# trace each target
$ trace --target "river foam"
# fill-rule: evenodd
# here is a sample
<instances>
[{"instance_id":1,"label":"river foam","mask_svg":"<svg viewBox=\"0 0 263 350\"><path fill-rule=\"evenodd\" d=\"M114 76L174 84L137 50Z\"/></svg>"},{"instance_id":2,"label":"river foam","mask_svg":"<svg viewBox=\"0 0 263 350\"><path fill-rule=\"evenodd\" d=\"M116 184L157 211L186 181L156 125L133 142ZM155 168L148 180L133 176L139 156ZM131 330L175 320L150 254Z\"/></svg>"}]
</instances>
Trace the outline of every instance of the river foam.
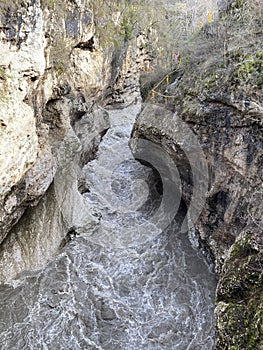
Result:
<instances>
[{"instance_id":1,"label":"river foam","mask_svg":"<svg viewBox=\"0 0 263 350\"><path fill-rule=\"evenodd\" d=\"M99 224L96 230L91 234L75 236L45 268L37 272L28 273L11 283L0 286L0 344L2 349L52 349L155 350L213 349L214 336L213 327L214 296L216 284L215 276L210 270L202 255L192 247L187 235L180 232L181 215L171 222L162 233L151 224L144 226L145 232L137 232L131 237L132 229L147 221L160 203L161 197L160 185L152 169L136 161L129 149L128 142L133 122L139 107L132 106L124 110L114 110L110 112L111 127L103 138L98 150L97 157L83 168L88 191L83 194L88 204L99 217Z\"/></svg>"}]
</instances>

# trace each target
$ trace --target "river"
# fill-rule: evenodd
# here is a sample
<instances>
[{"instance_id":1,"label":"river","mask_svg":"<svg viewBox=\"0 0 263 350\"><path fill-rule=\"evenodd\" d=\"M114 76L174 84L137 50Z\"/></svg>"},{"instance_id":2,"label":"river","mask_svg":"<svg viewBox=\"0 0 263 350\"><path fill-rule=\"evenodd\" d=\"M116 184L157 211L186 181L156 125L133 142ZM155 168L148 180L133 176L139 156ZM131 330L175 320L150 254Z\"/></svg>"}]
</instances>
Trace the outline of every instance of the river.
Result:
<instances>
[{"instance_id":1,"label":"river","mask_svg":"<svg viewBox=\"0 0 263 350\"><path fill-rule=\"evenodd\" d=\"M160 203L162 195L160 180L154 170L134 159L128 145L131 129L139 107L134 105L126 109L110 111L111 127L104 136L95 158L83 168L87 190L83 195L88 203L97 214L100 223L92 235L72 235L71 239L46 267L36 272L29 272L8 284L0 284L0 348L8 350L15 349L43 349L54 350L58 349L149 350L195 350L212 350L214 340L213 319L216 278L200 252L193 248L186 233L180 233L180 225L184 212L182 208L174 220L160 233L151 223L147 224L151 216ZM140 232L140 226L149 233Z\"/></svg>"}]
</instances>

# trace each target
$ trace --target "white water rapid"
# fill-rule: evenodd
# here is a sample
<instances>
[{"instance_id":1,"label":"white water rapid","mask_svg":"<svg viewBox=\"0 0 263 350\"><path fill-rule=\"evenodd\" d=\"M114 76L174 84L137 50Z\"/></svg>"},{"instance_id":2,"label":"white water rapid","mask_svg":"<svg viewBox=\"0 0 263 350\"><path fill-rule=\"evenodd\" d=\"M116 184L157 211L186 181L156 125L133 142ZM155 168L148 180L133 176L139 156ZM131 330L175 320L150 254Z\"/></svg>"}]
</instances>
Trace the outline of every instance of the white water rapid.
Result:
<instances>
[{"instance_id":1,"label":"white water rapid","mask_svg":"<svg viewBox=\"0 0 263 350\"><path fill-rule=\"evenodd\" d=\"M160 203L161 194L160 185L153 170L135 160L128 146L131 129L139 106L134 105L123 110L110 110L111 127L101 141L96 158L85 166L83 170L88 190L83 196L96 213L100 223L92 235L80 235L73 238L46 267L37 272L27 273L12 283L0 285L0 349L71 350L213 350L213 315L216 280L201 254L192 247L187 235L180 232L180 213L177 221L173 221L162 233L148 220Z\"/></svg>"}]
</instances>

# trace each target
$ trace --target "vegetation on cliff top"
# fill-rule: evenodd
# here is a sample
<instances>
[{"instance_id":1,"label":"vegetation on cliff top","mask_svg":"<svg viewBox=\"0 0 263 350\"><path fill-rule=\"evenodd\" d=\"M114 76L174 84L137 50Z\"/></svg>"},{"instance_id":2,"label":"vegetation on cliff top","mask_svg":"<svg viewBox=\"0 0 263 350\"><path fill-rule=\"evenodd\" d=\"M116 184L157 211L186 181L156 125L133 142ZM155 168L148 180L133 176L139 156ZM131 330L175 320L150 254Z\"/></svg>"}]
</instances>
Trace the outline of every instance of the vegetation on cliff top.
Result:
<instances>
[{"instance_id":1,"label":"vegetation on cliff top","mask_svg":"<svg viewBox=\"0 0 263 350\"><path fill-rule=\"evenodd\" d=\"M226 10L219 13L219 17L214 18L209 24L208 20L201 28L197 28L193 33L188 35L183 43L178 43L181 60L181 73L178 77L169 76L169 83L175 82L171 90L167 93L168 97L162 96L166 90L167 84L160 85L159 96L155 93L154 102L173 104L179 101L187 101L187 95L191 101L201 93L206 95L211 93L218 92L219 87L225 86L230 90L254 91L257 96L262 89L263 78L262 31L262 6L258 0L252 3L246 0L233 2ZM161 77L156 78L156 72L145 74L145 79L141 82L147 87L147 78L150 82L151 77L157 81ZM169 74L176 66L170 58L171 64L162 75ZM148 91L142 91L145 97L148 92L148 98L151 98L151 91L152 85L148 84ZM187 106L182 108L188 110ZM171 97L175 94L175 98ZM197 111L195 107L193 111Z\"/></svg>"}]
</instances>

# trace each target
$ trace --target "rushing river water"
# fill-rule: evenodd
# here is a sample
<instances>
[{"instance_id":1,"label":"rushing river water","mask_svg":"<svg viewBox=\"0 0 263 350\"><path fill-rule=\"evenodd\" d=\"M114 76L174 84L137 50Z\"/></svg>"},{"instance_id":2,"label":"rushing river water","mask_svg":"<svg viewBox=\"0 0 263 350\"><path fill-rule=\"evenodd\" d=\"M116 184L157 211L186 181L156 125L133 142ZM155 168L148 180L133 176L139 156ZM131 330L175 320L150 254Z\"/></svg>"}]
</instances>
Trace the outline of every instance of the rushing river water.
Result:
<instances>
[{"instance_id":1,"label":"rushing river water","mask_svg":"<svg viewBox=\"0 0 263 350\"><path fill-rule=\"evenodd\" d=\"M216 282L203 257L191 246L187 234L179 233L180 216L170 224L164 232L154 232L154 228L150 224L148 229L153 231L148 240L136 242L138 232L134 233L135 240L131 240L131 228L137 223L146 222L160 202L161 192L159 183L153 170L134 160L128 146L129 136L136 109L110 112L112 126L104 137L100 145L96 159L85 166L84 171L89 192L83 193L87 201L94 209L100 219L100 224L92 236L76 236L67 244L53 261L41 271L29 273L11 283L0 286L0 349L36 349L54 349L153 350L175 349L182 350L213 350L213 323L214 295Z\"/></svg>"}]
</instances>

